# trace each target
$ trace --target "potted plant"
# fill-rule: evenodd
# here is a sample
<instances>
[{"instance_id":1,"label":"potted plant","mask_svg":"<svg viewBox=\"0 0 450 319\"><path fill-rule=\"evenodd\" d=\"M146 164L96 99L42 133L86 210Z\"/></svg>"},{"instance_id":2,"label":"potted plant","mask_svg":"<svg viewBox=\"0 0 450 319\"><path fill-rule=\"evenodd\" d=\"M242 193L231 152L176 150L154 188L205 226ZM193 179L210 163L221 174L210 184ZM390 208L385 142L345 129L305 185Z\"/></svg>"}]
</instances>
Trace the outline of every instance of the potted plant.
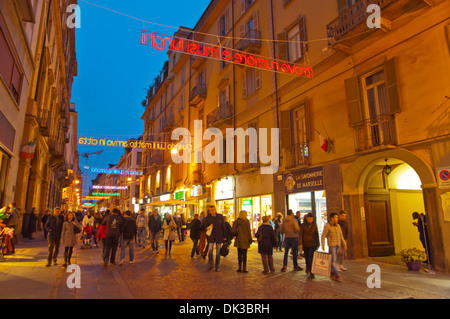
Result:
<instances>
[{"instance_id":1,"label":"potted plant","mask_svg":"<svg viewBox=\"0 0 450 319\"><path fill-rule=\"evenodd\" d=\"M409 271L419 271L421 267L421 263L427 259L426 253L416 248L411 248L409 249L403 249L400 253L401 257L401 261L405 263Z\"/></svg>"}]
</instances>

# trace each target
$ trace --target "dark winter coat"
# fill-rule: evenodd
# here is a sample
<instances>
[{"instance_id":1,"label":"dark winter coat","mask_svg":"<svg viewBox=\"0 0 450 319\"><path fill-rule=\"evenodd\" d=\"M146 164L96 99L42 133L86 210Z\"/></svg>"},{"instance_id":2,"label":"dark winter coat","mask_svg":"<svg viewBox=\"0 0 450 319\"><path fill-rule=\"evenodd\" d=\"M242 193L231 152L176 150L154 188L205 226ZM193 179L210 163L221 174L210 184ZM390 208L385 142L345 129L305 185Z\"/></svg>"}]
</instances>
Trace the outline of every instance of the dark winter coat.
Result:
<instances>
[{"instance_id":1,"label":"dark winter coat","mask_svg":"<svg viewBox=\"0 0 450 319\"><path fill-rule=\"evenodd\" d=\"M318 228L316 223L314 221L311 225L305 220L301 226L300 225L299 240L299 245L301 245L304 247L320 247L320 244Z\"/></svg>"},{"instance_id":2,"label":"dark winter coat","mask_svg":"<svg viewBox=\"0 0 450 319\"><path fill-rule=\"evenodd\" d=\"M123 231L123 218L120 216L116 214L111 214L104 219L102 223L104 225L106 225L106 238L111 237L119 237L120 235Z\"/></svg>"},{"instance_id":3,"label":"dark winter coat","mask_svg":"<svg viewBox=\"0 0 450 319\"><path fill-rule=\"evenodd\" d=\"M234 222L237 223L238 234L235 239L234 246L241 249L248 249L250 246L252 239L251 233L250 224L249 220L239 218Z\"/></svg>"},{"instance_id":4,"label":"dark winter coat","mask_svg":"<svg viewBox=\"0 0 450 319\"><path fill-rule=\"evenodd\" d=\"M46 223L44 227L49 232L48 234L48 238L61 238L61 234L64 221L64 217L61 213L57 218L55 215L50 215L48 218Z\"/></svg>"},{"instance_id":5,"label":"dark winter coat","mask_svg":"<svg viewBox=\"0 0 450 319\"><path fill-rule=\"evenodd\" d=\"M201 223L198 219L195 219L191 222L190 227L190 238L194 240L195 239L200 239L200 235Z\"/></svg>"},{"instance_id":6,"label":"dark winter coat","mask_svg":"<svg viewBox=\"0 0 450 319\"><path fill-rule=\"evenodd\" d=\"M135 237L137 228L136 223L136 221L131 217L126 217L124 218L123 233L123 239L126 240L132 239Z\"/></svg>"},{"instance_id":7,"label":"dark winter coat","mask_svg":"<svg viewBox=\"0 0 450 319\"><path fill-rule=\"evenodd\" d=\"M148 216L148 225L149 229L152 233L156 233L162 230L162 222L161 217L158 213L156 216L156 219L153 214Z\"/></svg>"},{"instance_id":8,"label":"dark winter coat","mask_svg":"<svg viewBox=\"0 0 450 319\"><path fill-rule=\"evenodd\" d=\"M258 240L258 253L263 254L272 255L273 253L273 247L277 247L277 242L273 228L270 224L262 224L258 229L255 235L255 237L259 239L262 236L261 240Z\"/></svg>"},{"instance_id":9,"label":"dark winter coat","mask_svg":"<svg viewBox=\"0 0 450 319\"><path fill-rule=\"evenodd\" d=\"M213 227L212 232L210 236L207 236L207 242L210 243L222 243L224 242L224 238L226 238L226 233L225 222L222 214L216 213L215 216L210 215L210 214L206 216L203 220L202 227L206 230L208 226L213 225Z\"/></svg>"}]
</instances>

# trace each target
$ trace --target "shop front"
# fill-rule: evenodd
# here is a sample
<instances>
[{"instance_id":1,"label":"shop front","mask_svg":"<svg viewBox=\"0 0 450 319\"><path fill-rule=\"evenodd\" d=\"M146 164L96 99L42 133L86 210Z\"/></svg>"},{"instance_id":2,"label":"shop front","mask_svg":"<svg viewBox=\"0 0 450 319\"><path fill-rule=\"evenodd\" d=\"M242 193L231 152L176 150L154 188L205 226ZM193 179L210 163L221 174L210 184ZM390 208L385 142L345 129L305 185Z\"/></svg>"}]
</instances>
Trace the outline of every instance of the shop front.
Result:
<instances>
[{"instance_id":1,"label":"shop front","mask_svg":"<svg viewBox=\"0 0 450 319\"><path fill-rule=\"evenodd\" d=\"M217 212L223 215L226 220L231 223L236 218L235 214L234 203L234 183L232 177L226 177L220 179L215 182L214 189L214 199L216 203L216 208Z\"/></svg>"},{"instance_id":2,"label":"shop front","mask_svg":"<svg viewBox=\"0 0 450 319\"><path fill-rule=\"evenodd\" d=\"M324 186L324 181L323 166L286 173L283 176L283 180L285 188L286 200L287 209L291 209L294 213L300 212L300 222L302 223L305 215L310 212L314 215L319 231L319 235L321 236L324 227L327 222L327 203L326 194Z\"/></svg>"},{"instance_id":3,"label":"shop front","mask_svg":"<svg viewBox=\"0 0 450 319\"><path fill-rule=\"evenodd\" d=\"M268 194L270 195L265 195L239 198L239 211L244 210L248 212L247 217L250 222L252 232L253 236L254 236L258 228L262 221L262 217L268 215L272 217L272 206L273 200L272 195Z\"/></svg>"},{"instance_id":4,"label":"shop front","mask_svg":"<svg viewBox=\"0 0 450 319\"><path fill-rule=\"evenodd\" d=\"M191 201L193 200L197 203L194 206L193 214L200 214L202 211L206 212L208 200L208 196L210 192L204 190L208 190L202 185L195 185L190 188L189 192L189 196Z\"/></svg>"}]
</instances>

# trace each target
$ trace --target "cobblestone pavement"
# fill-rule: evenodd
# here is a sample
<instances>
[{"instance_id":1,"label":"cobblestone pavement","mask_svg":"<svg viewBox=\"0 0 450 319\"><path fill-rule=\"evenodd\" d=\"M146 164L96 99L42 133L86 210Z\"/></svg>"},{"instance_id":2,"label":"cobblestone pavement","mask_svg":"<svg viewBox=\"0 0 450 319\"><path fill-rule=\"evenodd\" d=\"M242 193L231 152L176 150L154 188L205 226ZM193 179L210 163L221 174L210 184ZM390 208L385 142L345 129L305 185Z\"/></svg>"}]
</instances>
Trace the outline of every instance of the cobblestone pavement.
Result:
<instances>
[{"instance_id":1,"label":"cobblestone pavement","mask_svg":"<svg viewBox=\"0 0 450 319\"><path fill-rule=\"evenodd\" d=\"M71 274L61 265L45 267L47 251L47 241L41 236L34 240L25 240L16 247L16 255L6 256L6 260L0 264L0 298L41 299L227 299L395 299L417 298L426 299L450 299L450 275L442 273L430 274L423 271L417 272L408 272L405 266L385 263L372 259L347 260L345 264L349 271L341 273L343 281L337 282L319 275L313 280L307 278L304 271L294 271L290 257L287 272L281 272L283 253L274 251L274 259L276 274L266 275L262 273L262 265L260 256L257 252L257 246L255 242L248 252L248 274L237 273L237 252L233 246L228 256L221 259L221 267L219 272L207 271L207 261L200 257L192 259L188 258L193 244L189 238L184 242L174 244L171 256L166 256L163 246L158 255L153 256L150 248L135 248L135 264L128 263L128 251L123 266L111 265L104 267L101 262L101 248L75 248L71 263L79 265L81 276L81 288L68 288L67 279ZM366 281L368 277L367 265L377 263L381 269L381 288L368 288ZM62 264L64 248L61 244L58 263ZM299 259L299 264L304 268L304 259ZM116 261L120 261L118 252Z\"/></svg>"}]
</instances>

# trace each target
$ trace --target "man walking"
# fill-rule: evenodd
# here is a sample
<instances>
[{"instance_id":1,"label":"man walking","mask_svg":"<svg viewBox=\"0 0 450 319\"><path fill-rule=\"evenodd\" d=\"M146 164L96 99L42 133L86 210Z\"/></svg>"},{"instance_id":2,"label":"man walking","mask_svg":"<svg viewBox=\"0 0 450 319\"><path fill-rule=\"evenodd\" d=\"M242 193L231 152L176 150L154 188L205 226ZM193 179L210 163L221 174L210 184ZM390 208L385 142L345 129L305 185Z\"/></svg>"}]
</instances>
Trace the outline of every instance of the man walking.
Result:
<instances>
[{"instance_id":1,"label":"man walking","mask_svg":"<svg viewBox=\"0 0 450 319\"><path fill-rule=\"evenodd\" d=\"M151 246L153 250L153 254L155 255L159 253L159 245L158 241L160 232L161 232L162 226L161 216L159 215L157 210L154 210L152 215L148 217L148 225L150 233L150 238Z\"/></svg>"},{"instance_id":2,"label":"man walking","mask_svg":"<svg viewBox=\"0 0 450 319\"><path fill-rule=\"evenodd\" d=\"M215 206L212 205L208 207L208 215L204 218L202 226L206 230L208 246L208 270L212 270L214 266L213 257L213 253L215 247L216 250L215 267L215 271L218 272L220 263L220 252L221 244L226 241L226 234L225 223L223 215L217 213Z\"/></svg>"},{"instance_id":3,"label":"man walking","mask_svg":"<svg viewBox=\"0 0 450 319\"><path fill-rule=\"evenodd\" d=\"M48 257L46 267L49 267L53 258L54 265L57 265L57 259L61 238L62 227L64 222L64 218L61 214L61 209L57 206L53 211L53 215L49 216L46 223L44 227L48 230Z\"/></svg>"},{"instance_id":4,"label":"man walking","mask_svg":"<svg viewBox=\"0 0 450 319\"><path fill-rule=\"evenodd\" d=\"M345 251L347 250L347 245L345 240L343 236L341 228L338 222L339 221L339 217L337 213L331 213L330 218L330 222L326 224L323 231L321 240L322 242L322 250L325 246L325 237L327 240L332 259L331 268L331 278L337 281L341 281L341 277L339 276L336 264L337 262L338 252L341 245L344 247Z\"/></svg>"},{"instance_id":5,"label":"man walking","mask_svg":"<svg viewBox=\"0 0 450 319\"><path fill-rule=\"evenodd\" d=\"M293 262L294 270L300 271L304 268L299 267L297 257L298 257L299 239L299 232L300 228L297 219L295 219L293 215L293 211L289 209L286 217L285 217L281 226L281 231L284 235L285 249L284 255L282 272L286 272L289 252L290 249L292 249L293 255Z\"/></svg>"},{"instance_id":6,"label":"man walking","mask_svg":"<svg viewBox=\"0 0 450 319\"><path fill-rule=\"evenodd\" d=\"M125 213L123 229L123 242L121 248L121 252L119 265L121 266L123 263L125 258L126 248L129 247L129 262L134 264L134 243L136 235L137 226L136 225L136 221L131 216L131 211L126 211Z\"/></svg>"},{"instance_id":7,"label":"man walking","mask_svg":"<svg viewBox=\"0 0 450 319\"><path fill-rule=\"evenodd\" d=\"M106 226L106 237L105 235L106 244L105 255L103 261L103 265L107 266L109 257L111 264L115 264L115 259L119 241L120 236L123 231L123 224L122 219L119 215L119 209L114 208L109 216L108 216L103 220L102 224Z\"/></svg>"},{"instance_id":8,"label":"man walking","mask_svg":"<svg viewBox=\"0 0 450 319\"><path fill-rule=\"evenodd\" d=\"M143 246L145 249L147 234L147 225L148 223L147 218L145 214L145 208L141 208L139 214L136 218L136 223L138 234L138 244L139 246Z\"/></svg>"}]
</instances>

